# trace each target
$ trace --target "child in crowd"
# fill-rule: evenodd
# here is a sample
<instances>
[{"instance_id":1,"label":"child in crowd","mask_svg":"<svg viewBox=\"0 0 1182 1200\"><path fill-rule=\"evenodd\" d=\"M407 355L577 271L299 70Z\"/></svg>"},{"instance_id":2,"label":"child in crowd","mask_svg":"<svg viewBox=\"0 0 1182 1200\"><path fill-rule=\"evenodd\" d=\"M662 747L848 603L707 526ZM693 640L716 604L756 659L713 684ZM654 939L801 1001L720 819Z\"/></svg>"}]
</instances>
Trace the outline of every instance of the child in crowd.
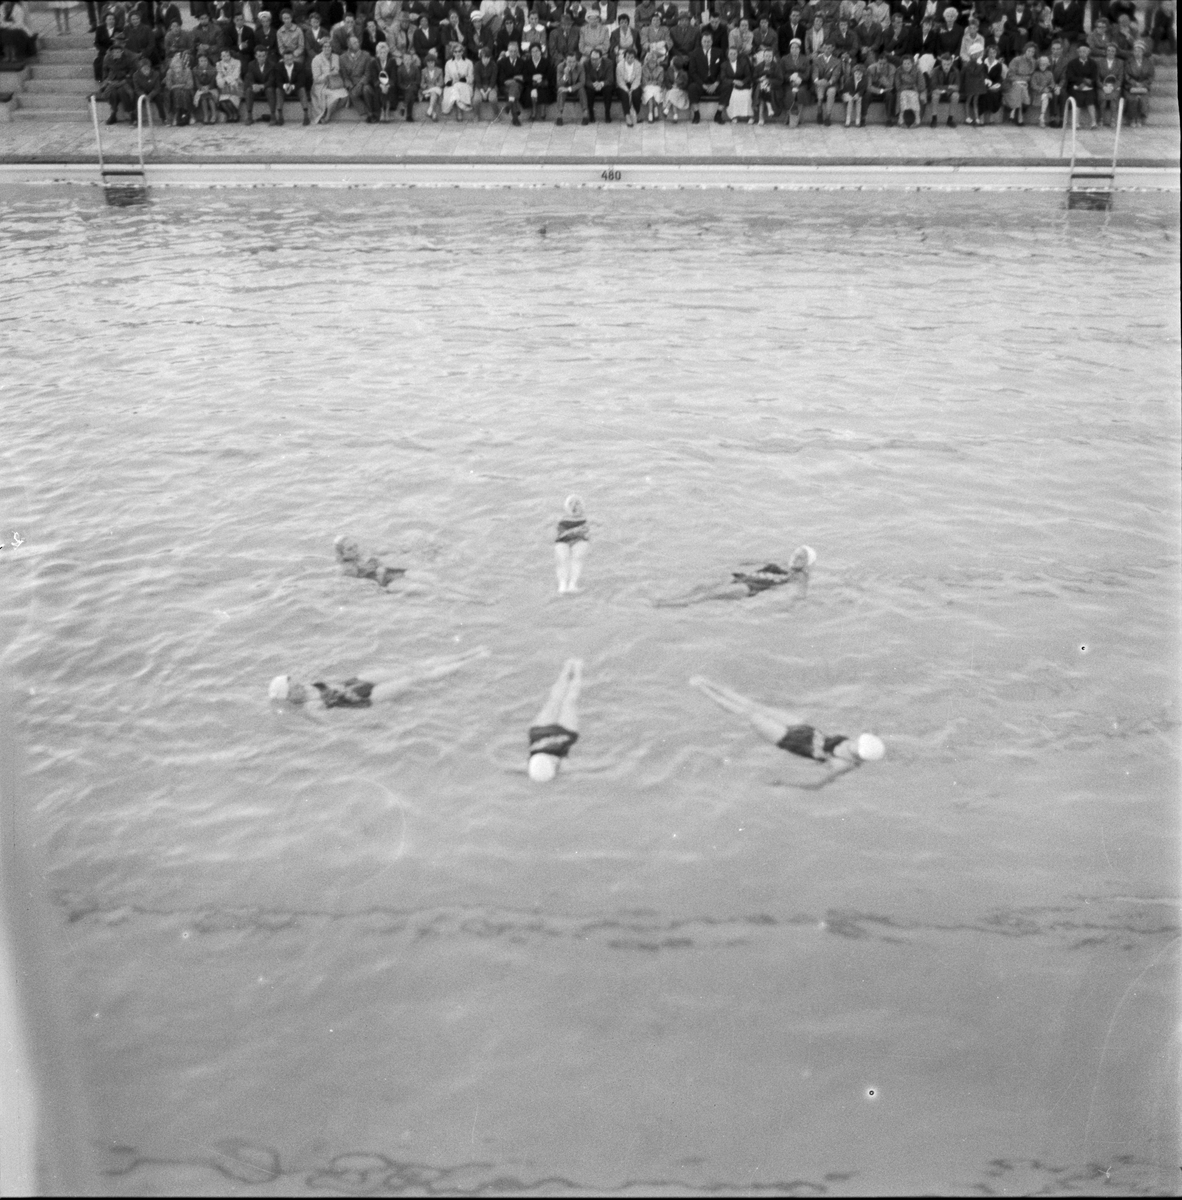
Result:
<instances>
[{"instance_id":1,"label":"child in crowd","mask_svg":"<svg viewBox=\"0 0 1182 1200\"><path fill-rule=\"evenodd\" d=\"M867 88L867 80L865 68L861 62L853 62L847 52L843 57L843 70L841 86L841 98L846 105L845 128L854 125L859 128L863 125L862 114L862 107Z\"/></svg>"},{"instance_id":2,"label":"child in crowd","mask_svg":"<svg viewBox=\"0 0 1182 1200\"><path fill-rule=\"evenodd\" d=\"M898 124L909 128L919 123L922 110L922 99L921 92L922 82L919 70L914 58L909 54L904 54L896 75L896 89L898 113Z\"/></svg>"},{"instance_id":3,"label":"child in crowd","mask_svg":"<svg viewBox=\"0 0 1182 1200\"><path fill-rule=\"evenodd\" d=\"M688 86L687 58L680 54L675 54L666 70L665 77L665 100L663 114L666 119L671 119L673 123L678 123L680 115L689 113L690 105Z\"/></svg>"},{"instance_id":4,"label":"child in crowd","mask_svg":"<svg viewBox=\"0 0 1182 1200\"><path fill-rule=\"evenodd\" d=\"M433 122L438 120L444 82L443 73L439 67L437 51L431 48L426 55L426 61L422 71L419 97L427 103L427 115Z\"/></svg>"}]
</instances>

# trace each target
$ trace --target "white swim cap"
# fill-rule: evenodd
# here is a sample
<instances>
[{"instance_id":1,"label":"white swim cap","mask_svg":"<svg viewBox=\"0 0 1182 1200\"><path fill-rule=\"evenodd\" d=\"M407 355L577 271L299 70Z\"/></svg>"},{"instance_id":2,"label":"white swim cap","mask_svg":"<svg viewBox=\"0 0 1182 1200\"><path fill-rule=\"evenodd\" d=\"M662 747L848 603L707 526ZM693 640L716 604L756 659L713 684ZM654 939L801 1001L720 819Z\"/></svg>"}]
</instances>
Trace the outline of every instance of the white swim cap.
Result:
<instances>
[{"instance_id":1,"label":"white swim cap","mask_svg":"<svg viewBox=\"0 0 1182 1200\"><path fill-rule=\"evenodd\" d=\"M583 515L584 509L583 503L580 497L576 494L571 494L566 499L564 503L564 511L570 516L579 516Z\"/></svg>"},{"instance_id":2,"label":"white swim cap","mask_svg":"<svg viewBox=\"0 0 1182 1200\"><path fill-rule=\"evenodd\" d=\"M806 545L802 547L806 553L808 565L811 567L817 560L817 554L815 550Z\"/></svg>"},{"instance_id":3,"label":"white swim cap","mask_svg":"<svg viewBox=\"0 0 1182 1200\"><path fill-rule=\"evenodd\" d=\"M290 677L286 675L279 675L272 680L269 689L269 695L272 700L277 700L281 701L287 699L290 691Z\"/></svg>"},{"instance_id":4,"label":"white swim cap","mask_svg":"<svg viewBox=\"0 0 1182 1200\"><path fill-rule=\"evenodd\" d=\"M876 761L883 758L885 754L885 744L876 736L869 733L863 733L857 739L855 749L859 759L866 761Z\"/></svg>"},{"instance_id":5,"label":"white swim cap","mask_svg":"<svg viewBox=\"0 0 1182 1200\"><path fill-rule=\"evenodd\" d=\"M553 780L558 770L558 760L551 754L537 753L530 756L528 763L528 774L532 781L539 782L547 782Z\"/></svg>"}]
</instances>

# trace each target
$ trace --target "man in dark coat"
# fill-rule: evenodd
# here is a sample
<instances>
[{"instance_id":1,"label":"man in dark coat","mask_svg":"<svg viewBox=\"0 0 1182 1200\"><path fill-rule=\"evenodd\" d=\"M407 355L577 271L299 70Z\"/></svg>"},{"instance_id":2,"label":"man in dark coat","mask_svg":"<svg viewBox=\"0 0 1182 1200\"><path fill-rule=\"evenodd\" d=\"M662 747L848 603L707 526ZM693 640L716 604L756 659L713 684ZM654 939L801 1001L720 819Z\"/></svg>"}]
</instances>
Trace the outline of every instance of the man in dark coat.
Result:
<instances>
[{"instance_id":1,"label":"man in dark coat","mask_svg":"<svg viewBox=\"0 0 1182 1200\"><path fill-rule=\"evenodd\" d=\"M298 100L303 110L303 125L310 125L310 95L312 87L311 71L306 63L296 61L293 54L289 51L284 54L281 62L272 65L269 76L271 93L269 99L274 115L272 123L276 125L284 125L284 103L289 100Z\"/></svg>"},{"instance_id":2,"label":"man in dark coat","mask_svg":"<svg viewBox=\"0 0 1182 1200\"><path fill-rule=\"evenodd\" d=\"M721 74L724 55L722 50L714 44L713 34L707 28L703 28L699 49L690 56L687 71L689 80L688 93L693 111L692 124L700 124L700 105L703 100L720 100ZM715 112L715 123L724 123L720 107Z\"/></svg>"}]
</instances>

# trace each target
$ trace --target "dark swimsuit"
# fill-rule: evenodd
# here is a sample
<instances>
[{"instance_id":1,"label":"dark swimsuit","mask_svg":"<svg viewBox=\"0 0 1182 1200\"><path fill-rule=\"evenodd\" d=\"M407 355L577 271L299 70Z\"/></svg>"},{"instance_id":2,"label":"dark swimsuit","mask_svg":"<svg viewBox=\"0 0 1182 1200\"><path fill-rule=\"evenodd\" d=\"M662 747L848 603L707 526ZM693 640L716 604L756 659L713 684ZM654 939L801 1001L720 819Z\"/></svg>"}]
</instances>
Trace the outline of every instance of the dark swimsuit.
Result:
<instances>
[{"instance_id":1,"label":"dark swimsuit","mask_svg":"<svg viewBox=\"0 0 1182 1200\"><path fill-rule=\"evenodd\" d=\"M339 687L321 682L315 682L312 686L318 690L326 708L341 707L363 708L372 706L371 695L374 684L357 678L348 679Z\"/></svg>"},{"instance_id":2,"label":"dark swimsuit","mask_svg":"<svg viewBox=\"0 0 1182 1200\"><path fill-rule=\"evenodd\" d=\"M564 518L558 521L556 543L565 543L572 544L579 541L589 541L588 523L586 518L568 519Z\"/></svg>"},{"instance_id":3,"label":"dark swimsuit","mask_svg":"<svg viewBox=\"0 0 1182 1200\"><path fill-rule=\"evenodd\" d=\"M799 756L826 763L832 758L834 749L841 743L849 739L843 735L825 737L811 725L790 726L776 745L780 748Z\"/></svg>"},{"instance_id":4,"label":"dark swimsuit","mask_svg":"<svg viewBox=\"0 0 1182 1200\"><path fill-rule=\"evenodd\" d=\"M560 759L566 757L570 749L578 739L578 733L557 724L531 727L528 734L529 744L529 756L536 754L543 753Z\"/></svg>"},{"instance_id":5,"label":"dark swimsuit","mask_svg":"<svg viewBox=\"0 0 1182 1200\"><path fill-rule=\"evenodd\" d=\"M354 563L354 572L357 577L375 580L381 586L385 586L394 579L406 573L406 569L384 566L373 556L363 562Z\"/></svg>"},{"instance_id":6,"label":"dark swimsuit","mask_svg":"<svg viewBox=\"0 0 1182 1200\"><path fill-rule=\"evenodd\" d=\"M734 581L744 583L748 589L748 595L754 595L760 592L785 583L800 573L797 569L785 570L775 564L767 564L756 572L750 573L732 573Z\"/></svg>"}]
</instances>

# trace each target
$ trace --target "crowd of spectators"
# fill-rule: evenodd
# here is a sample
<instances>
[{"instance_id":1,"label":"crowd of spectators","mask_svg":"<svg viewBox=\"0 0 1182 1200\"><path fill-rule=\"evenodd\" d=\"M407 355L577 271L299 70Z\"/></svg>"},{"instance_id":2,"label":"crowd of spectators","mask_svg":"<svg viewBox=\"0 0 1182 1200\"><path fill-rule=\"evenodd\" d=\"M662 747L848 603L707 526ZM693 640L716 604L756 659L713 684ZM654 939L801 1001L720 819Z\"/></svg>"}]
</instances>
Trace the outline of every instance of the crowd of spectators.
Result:
<instances>
[{"instance_id":1,"label":"crowd of spectators","mask_svg":"<svg viewBox=\"0 0 1182 1200\"><path fill-rule=\"evenodd\" d=\"M87 7L96 23L94 74L113 125L122 109L134 122L138 97L146 95L162 120L177 124L266 120L283 125L287 103L299 103L305 125L326 123L348 105L369 123L442 117L545 120L551 109L559 126L572 114L584 125L617 113L629 126L662 119L700 123L702 104L713 104L715 121L799 124L804 119L862 127L877 106L886 125L990 124L992 120L1060 124L1070 96L1093 123L1112 120L1122 97L1131 126L1145 123L1156 54L1176 52L1173 0L1149 6L1126 0L871 0L638 0L632 17L612 0L535 0L527 6L507 0L193 0L188 29L176 4L163 0L112 0Z\"/></svg>"}]
</instances>

